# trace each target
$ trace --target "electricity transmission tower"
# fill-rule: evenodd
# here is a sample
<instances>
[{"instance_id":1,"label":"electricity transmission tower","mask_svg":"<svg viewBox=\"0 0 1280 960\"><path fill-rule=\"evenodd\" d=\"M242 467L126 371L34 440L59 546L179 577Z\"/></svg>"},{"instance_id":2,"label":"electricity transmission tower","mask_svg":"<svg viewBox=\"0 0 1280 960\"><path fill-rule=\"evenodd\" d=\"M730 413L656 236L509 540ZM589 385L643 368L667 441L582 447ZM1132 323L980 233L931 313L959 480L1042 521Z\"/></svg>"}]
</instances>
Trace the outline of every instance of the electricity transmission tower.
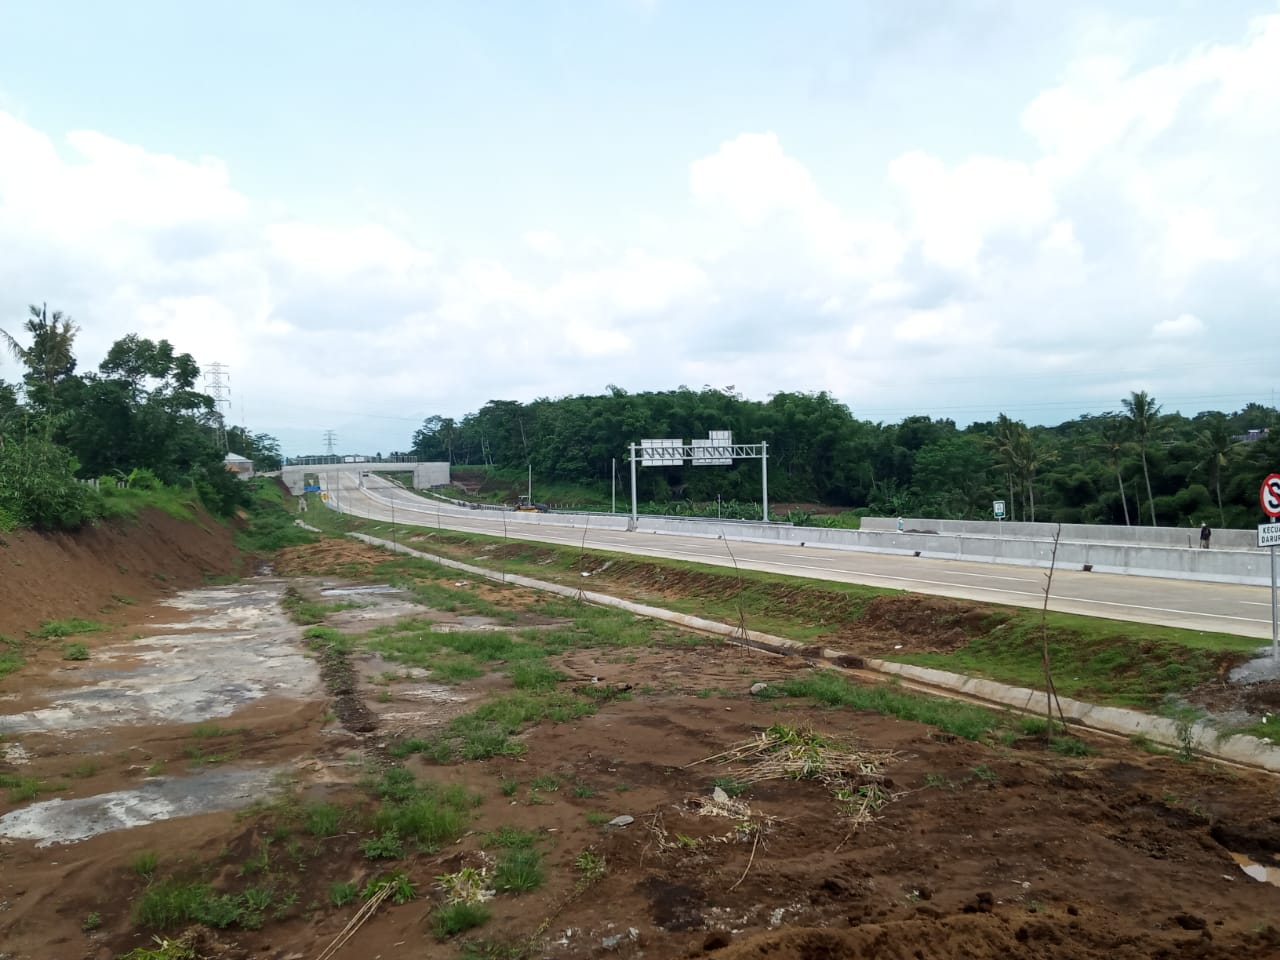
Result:
<instances>
[{"instance_id":1,"label":"electricity transmission tower","mask_svg":"<svg viewBox=\"0 0 1280 960\"><path fill-rule=\"evenodd\" d=\"M324 441L326 445L326 453L329 455L333 455L334 451L334 447L337 440L337 436L333 430L326 430L324 436Z\"/></svg>"},{"instance_id":2,"label":"electricity transmission tower","mask_svg":"<svg viewBox=\"0 0 1280 960\"><path fill-rule=\"evenodd\" d=\"M208 368L204 386L207 393L215 402L214 418L215 417L218 444L226 451L229 451L223 408L224 403L230 411L230 379L229 368L221 363L213 363Z\"/></svg>"}]
</instances>

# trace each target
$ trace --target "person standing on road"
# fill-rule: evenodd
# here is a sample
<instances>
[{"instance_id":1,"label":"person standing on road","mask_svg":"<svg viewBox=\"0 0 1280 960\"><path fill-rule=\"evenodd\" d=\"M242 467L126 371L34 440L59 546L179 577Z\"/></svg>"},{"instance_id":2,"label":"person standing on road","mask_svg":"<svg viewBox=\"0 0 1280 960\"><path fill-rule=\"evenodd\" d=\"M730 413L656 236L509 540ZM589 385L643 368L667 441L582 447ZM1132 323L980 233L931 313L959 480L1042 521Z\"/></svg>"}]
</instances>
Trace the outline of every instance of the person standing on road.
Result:
<instances>
[{"instance_id":1,"label":"person standing on road","mask_svg":"<svg viewBox=\"0 0 1280 960\"><path fill-rule=\"evenodd\" d=\"M1211 530L1206 523L1202 523L1200 531L1200 547L1207 550L1210 546Z\"/></svg>"}]
</instances>

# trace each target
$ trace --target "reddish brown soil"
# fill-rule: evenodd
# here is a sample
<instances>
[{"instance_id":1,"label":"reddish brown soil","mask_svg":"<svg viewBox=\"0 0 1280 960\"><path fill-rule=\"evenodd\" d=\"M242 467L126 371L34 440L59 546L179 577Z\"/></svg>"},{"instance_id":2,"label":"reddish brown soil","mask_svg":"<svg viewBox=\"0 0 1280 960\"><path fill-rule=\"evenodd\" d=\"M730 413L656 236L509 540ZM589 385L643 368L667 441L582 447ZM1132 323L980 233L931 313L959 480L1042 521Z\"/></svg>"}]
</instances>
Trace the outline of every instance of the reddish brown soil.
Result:
<instances>
[{"instance_id":1,"label":"reddish brown soil","mask_svg":"<svg viewBox=\"0 0 1280 960\"><path fill-rule=\"evenodd\" d=\"M750 697L748 686L807 671L806 663L731 646L572 649L558 663L570 687L593 681L629 690L630 699L610 699L595 715L564 724L544 723L524 733L525 756L439 766L416 757L408 765L423 779L464 785L478 797L471 834L444 850L389 863L366 860L353 830L320 839L296 833L272 847L278 875L298 902L259 931L193 932L203 957L315 957L351 919L358 904L335 909L327 896L333 880L364 882L391 869L406 870L420 895L406 905L384 905L334 958L458 957L463 939L499 946L533 942L532 957L704 957L816 960L820 958L1202 958L1228 960L1280 957L1280 888L1250 880L1232 861L1229 850L1280 865L1280 806L1275 778L1203 762L1183 763L1107 741L1094 757L1065 758L1026 738L1004 747L959 741L924 726L869 714ZM16 958L110 958L152 940L132 927L129 913L146 887L128 865L141 850L157 852L166 875L186 871L223 887L244 883L239 874L279 820L212 814L122 831L69 846L40 849L23 840L0 847L0 952ZM713 779L736 771L702 761L776 723L815 730L848 745L897 752L884 772L893 798L871 823L853 828L828 790L815 781L768 781L746 793L753 821L765 824L757 842L734 837L734 820L698 815L694 799L709 794ZM356 782L370 763L384 763L390 732L381 728L359 738L325 721L326 704L266 700L222 723L236 763L299 760L298 795L359 803ZM547 882L533 893L497 895L489 924L442 945L429 927L441 899L433 878L482 861L483 833L505 825L540 832ZM136 782L150 762L184 765L193 732L185 726L20 740L35 757L22 774L68 780L68 797ZM291 552L280 568L300 572L381 559L360 545L325 545ZM425 704L402 699L403 685L372 686L357 687L374 711ZM0 696L35 683L66 664L43 659L0 683ZM608 869L598 882L580 887L575 861L584 849L604 858ZM491 676L455 688L474 703L506 684ZM148 621L147 608L123 610L120 637ZM594 822L620 813L636 819L620 830ZM87 777L74 776L86 755L102 766ZM81 930L90 914L101 916L101 928ZM555 777L556 787L533 788L538 777ZM0 793L0 814L15 807ZM513 597L486 586L487 596Z\"/></svg>"},{"instance_id":2,"label":"reddish brown soil","mask_svg":"<svg viewBox=\"0 0 1280 960\"><path fill-rule=\"evenodd\" d=\"M234 542L234 531L206 515L193 522L182 521L157 510L147 510L135 519L98 524L74 533L42 534L22 531L0 535L0 632L17 638L47 620L77 616L92 619L119 607L121 600L148 600L205 582L208 578L238 573L243 559Z\"/></svg>"}]
</instances>

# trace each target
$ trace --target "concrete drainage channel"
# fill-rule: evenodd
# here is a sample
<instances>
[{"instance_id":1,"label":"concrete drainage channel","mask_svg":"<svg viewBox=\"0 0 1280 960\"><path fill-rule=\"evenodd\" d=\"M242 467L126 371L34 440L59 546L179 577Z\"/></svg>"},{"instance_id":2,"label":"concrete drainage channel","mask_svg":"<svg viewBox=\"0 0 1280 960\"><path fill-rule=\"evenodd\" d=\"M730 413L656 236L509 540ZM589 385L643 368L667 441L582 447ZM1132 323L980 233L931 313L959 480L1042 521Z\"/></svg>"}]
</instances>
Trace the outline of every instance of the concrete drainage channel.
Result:
<instances>
[{"instance_id":1,"label":"concrete drainage channel","mask_svg":"<svg viewBox=\"0 0 1280 960\"><path fill-rule=\"evenodd\" d=\"M895 677L916 690L950 698L1006 707L1034 716L1043 713L1044 692L935 669L875 659L852 658L836 650L815 648L795 641L642 604L607 595L512 574L504 574L363 534L348 534L352 538L399 553L414 556L479 577L523 586L622 610L722 637L729 641L784 656L803 655L823 662L829 669L870 672L884 679ZM1280 774L1280 749L1268 741L1245 735L1220 737L1218 731L1202 720L1188 729L1173 720L1123 708L1102 706L1062 697L1061 709L1069 721L1083 728L1121 737L1141 735L1157 744L1176 749L1187 743L1199 754Z\"/></svg>"}]
</instances>

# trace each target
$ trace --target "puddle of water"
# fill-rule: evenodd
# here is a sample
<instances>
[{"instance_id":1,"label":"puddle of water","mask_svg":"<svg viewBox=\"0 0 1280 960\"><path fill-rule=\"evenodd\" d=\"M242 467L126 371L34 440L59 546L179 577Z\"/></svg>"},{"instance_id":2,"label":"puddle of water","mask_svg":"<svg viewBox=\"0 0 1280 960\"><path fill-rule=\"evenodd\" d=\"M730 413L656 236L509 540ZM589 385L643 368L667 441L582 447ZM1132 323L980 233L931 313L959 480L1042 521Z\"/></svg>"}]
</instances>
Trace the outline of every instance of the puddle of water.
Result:
<instances>
[{"instance_id":1,"label":"puddle of water","mask_svg":"<svg viewBox=\"0 0 1280 960\"><path fill-rule=\"evenodd\" d=\"M1231 857L1240 866L1244 873L1256 880L1280 886L1280 866L1268 866L1261 864L1242 854L1230 852Z\"/></svg>"},{"instance_id":2,"label":"puddle of water","mask_svg":"<svg viewBox=\"0 0 1280 960\"><path fill-rule=\"evenodd\" d=\"M277 583L246 583L188 591L166 603L195 613L190 621L179 624L184 633L152 636L112 646L94 655L101 664L122 663L119 670L96 670L84 676L92 685L57 691L25 690L25 695L47 695L46 707L0 716L0 733L48 732L57 733L147 723L192 723L228 717L245 705L269 695L306 699L320 689L317 664L303 655L298 643L300 629L288 621L277 604L283 587Z\"/></svg>"},{"instance_id":3,"label":"puddle of water","mask_svg":"<svg viewBox=\"0 0 1280 960\"><path fill-rule=\"evenodd\" d=\"M224 769L208 771L187 778L156 778L137 788L70 800L54 799L33 804L0 817L0 836L15 839L35 839L38 847L77 842L103 833L145 825L154 822L210 812L243 808L260 799L287 766L263 769Z\"/></svg>"}]
</instances>

